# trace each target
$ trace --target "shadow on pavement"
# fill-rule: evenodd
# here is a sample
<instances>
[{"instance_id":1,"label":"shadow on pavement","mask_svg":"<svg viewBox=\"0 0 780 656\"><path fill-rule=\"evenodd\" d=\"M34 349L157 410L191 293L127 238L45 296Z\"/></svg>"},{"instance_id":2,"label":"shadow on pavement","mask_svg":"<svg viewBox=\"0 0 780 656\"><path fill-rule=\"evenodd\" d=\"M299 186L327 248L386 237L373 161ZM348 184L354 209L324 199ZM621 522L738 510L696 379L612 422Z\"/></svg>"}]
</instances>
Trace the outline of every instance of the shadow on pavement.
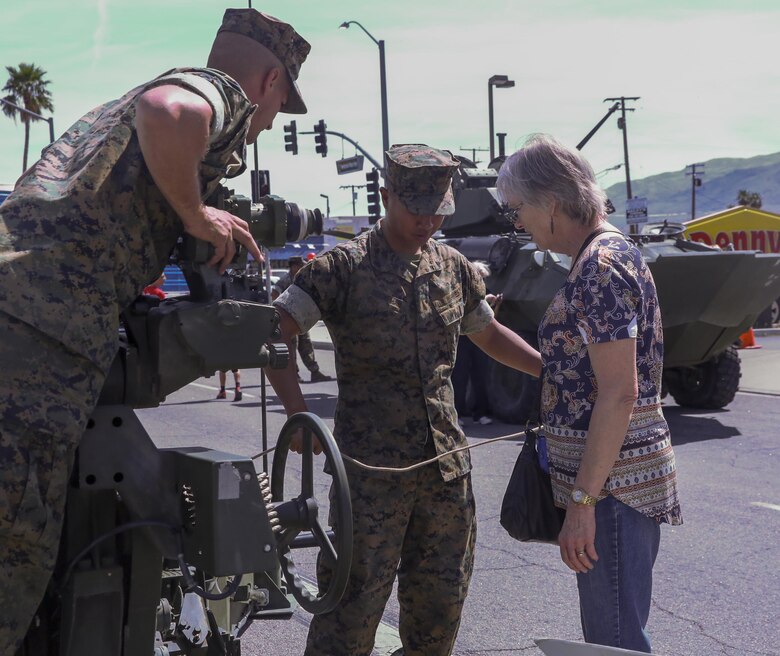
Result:
<instances>
[{"instance_id":1,"label":"shadow on pavement","mask_svg":"<svg viewBox=\"0 0 780 656\"><path fill-rule=\"evenodd\" d=\"M736 427L725 425L711 415L721 413L726 414L728 410L701 410L676 406L664 406L663 411L671 432L673 446L715 439L725 439L741 435L741 433Z\"/></svg>"},{"instance_id":2,"label":"shadow on pavement","mask_svg":"<svg viewBox=\"0 0 780 656\"><path fill-rule=\"evenodd\" d=\"M305 398L309 413L313 413L323 419L331 419L334 417L337 398L337 395L323 394L306 394ZM276 396L270 395L267 398L267 406L268 412L273 412L284 415L284 409ZM259 400L248 403L244 402L236 405L236 407L247 408L258 408L262 405Z\"/></svg>"}]
</instances>

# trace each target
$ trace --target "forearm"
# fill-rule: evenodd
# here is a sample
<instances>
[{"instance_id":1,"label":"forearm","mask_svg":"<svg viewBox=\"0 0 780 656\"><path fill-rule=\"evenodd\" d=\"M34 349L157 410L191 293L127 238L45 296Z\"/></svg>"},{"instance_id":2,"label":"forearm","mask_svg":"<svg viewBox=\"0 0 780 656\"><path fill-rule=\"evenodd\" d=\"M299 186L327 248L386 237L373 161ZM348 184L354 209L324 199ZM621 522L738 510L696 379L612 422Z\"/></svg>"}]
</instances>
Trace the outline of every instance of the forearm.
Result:
<instances>
[{"instance_id":1,"label":"forearm","mask_svg":"<svg viewBox=\"0 0 780 656\"><path fill-rule=\"evenodd\" d=\"M489 326L479 333L467 335L477 346L492 358L501 363L518 370L523 371L537 377L541 375L541 355L524 340L508 328L499 323L494 319Z\"/></svg>"},{"instance_id":2,"label":"forearm","mask_svg":"<svg viewBox=\"0 0 780 656\"><path fill-rule=\"evenodd\" d=\"M306 411L307 407L298 380L296 362L297 354L292 342L294 337L301 332L297 324L288 313L280 309L280 326L283 342L287 345L289 356L287 367L283 369L273 369L267 366L265 371L273 388L283 405L288 416L300 412Z\"/></svg>"},{"instance_id":3,"label":"forearm","mask_svg":"<svg viewBox=\"0 0 780 656\"><path fill-rule=\"evenodd\" d=\"M581 488L594 497L599 495L617 459L625 438L633 408L634 400L631 396L616 394L600 394L594 406L589 426L586 446L575 482L575 487Z\"/></svg>"}]
</instances>

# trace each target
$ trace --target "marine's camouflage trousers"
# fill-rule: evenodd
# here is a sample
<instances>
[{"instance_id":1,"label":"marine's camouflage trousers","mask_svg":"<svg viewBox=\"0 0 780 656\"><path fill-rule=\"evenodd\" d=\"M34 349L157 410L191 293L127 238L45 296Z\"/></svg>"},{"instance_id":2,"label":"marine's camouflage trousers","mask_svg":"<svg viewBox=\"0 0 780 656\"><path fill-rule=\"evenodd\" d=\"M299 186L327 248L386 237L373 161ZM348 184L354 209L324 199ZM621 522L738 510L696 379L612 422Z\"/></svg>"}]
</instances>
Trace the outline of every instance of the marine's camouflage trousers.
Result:
<instances>
[{"instance_id":1,"label":"marine's camouflage trousers","mask_svg":"<svg viewBox=\"0 0 780 656\"><path fill-rule=\"evenodd\" d=\"M312 617L305 656L369 656L374 646L376 631L393 586L394 578L398 574L399 630L405 656L448 656L452 652L473 568L473 557L476 535L475 507L470 475L448 482L443 482L437 466L433 465L405 475L400 481L350 475L350 482L354 527L354 550L349 582L342 600L333 612ZM319 559L318 576L322 589L326 589L331 570Z\"/></svg>"},{"instance_id":2,"label":"marine's camouflage trousers","mask_svg":"<svg viewBox=\"0 0 780 656\"><path fill-rule=\"evenodd\" d=\"M62 525L67 486L75 451L102 386L103 374L90 361L69 351L59 343L26 324L0 312L0 508L0 654L12 655L21 643L46 589L55 564Z\"/></svg>"},{"instance_id":3,"label":"marine's camouflage trousers","mask_svg":"<svg viewBox=\"0 0 780 656\"><path fill-rule=\"evenodd\" d=\"M294 354L296 349L307 369L311 372L319 371L320 367L315 358L314 349L309 331L293 337L292 349Z\"/></svg>"}]
</instances>

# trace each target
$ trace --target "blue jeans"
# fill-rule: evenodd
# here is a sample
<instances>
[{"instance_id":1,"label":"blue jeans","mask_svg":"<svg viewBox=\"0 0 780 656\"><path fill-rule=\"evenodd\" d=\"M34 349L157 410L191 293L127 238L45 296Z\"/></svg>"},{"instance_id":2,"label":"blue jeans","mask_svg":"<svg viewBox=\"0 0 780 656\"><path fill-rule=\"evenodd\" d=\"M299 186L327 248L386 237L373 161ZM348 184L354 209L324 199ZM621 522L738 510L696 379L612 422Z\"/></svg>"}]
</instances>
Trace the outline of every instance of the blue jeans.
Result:
<instances>
[{"instance_id":1,"label":"blue jeans","mask_svg":"<svg viewBox=\"0 0 780 656\"><path fill-rule=\"evenodd\" d=\"M659 548L660 528L657 522L626 505L610 495L596 504L596 529L595 546L599 559L592 570L585 574L577 574L583 635L586 642L650 653L651 649L649 637L645 630L651 604L652 570Z\"/></svg>"}]
</instances>

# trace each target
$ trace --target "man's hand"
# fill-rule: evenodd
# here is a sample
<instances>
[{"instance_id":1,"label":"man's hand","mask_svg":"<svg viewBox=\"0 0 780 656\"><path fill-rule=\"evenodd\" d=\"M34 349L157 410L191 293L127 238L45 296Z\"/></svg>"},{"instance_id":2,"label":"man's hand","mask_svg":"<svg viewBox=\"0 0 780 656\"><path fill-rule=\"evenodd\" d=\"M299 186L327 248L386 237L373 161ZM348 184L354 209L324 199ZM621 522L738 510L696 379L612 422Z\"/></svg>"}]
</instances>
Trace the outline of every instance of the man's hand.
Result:
<instances>
[{"instance_id":1,"label":"man's hand","mask_svg":"<svg viewBox=\"0 0 780 656\"><path fill-rule=\"evenodd\" d=\"M304 443L303 436L303 428L296 430L296 433L291 440L290 447L291 451L299 454L303 454L303 447ZM319 455L323 450L322 446L318 438L312 435L312 450L315 455Z\"/></svg>"},{"instance_id":2,"label":"man's hand","mask_svg":"<svg viewBox=\"0 0 780 656\"><path fill-rule=\"evenodd\" d=\"M185 231L195 237L208 242L214 246L215 254L208 263L209 266L218 266L220 273L224 273L235 255L236 248L234 242L238 242L246 248L258 262L263 263L264 257L251 234L247 222L225 211L210 206L202 205L199 211L192 218L182 219Z\"/></svg>"}]
</instances>

